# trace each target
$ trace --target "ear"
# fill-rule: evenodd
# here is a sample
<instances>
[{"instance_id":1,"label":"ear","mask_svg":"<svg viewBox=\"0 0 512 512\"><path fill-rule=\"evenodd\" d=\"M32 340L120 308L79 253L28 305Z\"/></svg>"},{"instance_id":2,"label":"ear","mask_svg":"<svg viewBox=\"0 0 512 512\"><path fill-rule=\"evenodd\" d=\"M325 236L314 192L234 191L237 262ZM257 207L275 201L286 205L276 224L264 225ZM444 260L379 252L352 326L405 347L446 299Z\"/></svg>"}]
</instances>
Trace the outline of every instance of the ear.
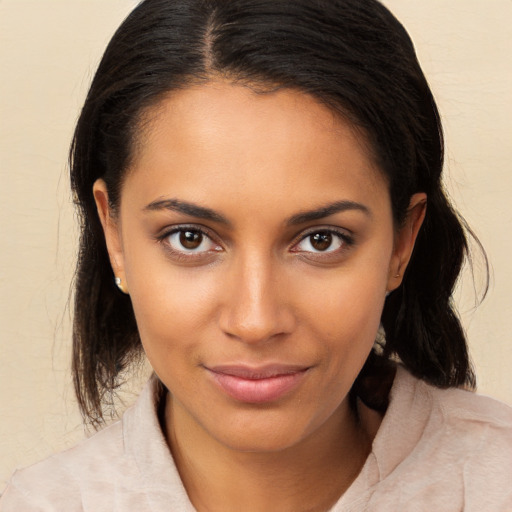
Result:
<instances>
[{"instance_id":1,"label":"ear","mask_svg":"<svg viewBox=\"0 0 512 512\"><path fill-rule=\"evenodd\" d=\"M104 180L98 178L93 185L93 194L95 199L97 210L103 229L110 261L116 280L117 285L124 293L128 294L124 268L124 256L119 222L111 209L109 202L107 186Z\"/></svg>"},{"instance_id":2,"label":"ear","mask_svg":"<svg viewBox=\"0 0 512 512\"><path fill-rule=\"evenodd\" d=\"M418 233L425 217L427 202L427 197L425 193L415 193L411 198L405 220L395 236L393 254L390 263L389 269L387 290L392 291L399 287L402 282L404 273L410 260Z\"/></svg>"}]
</instances>

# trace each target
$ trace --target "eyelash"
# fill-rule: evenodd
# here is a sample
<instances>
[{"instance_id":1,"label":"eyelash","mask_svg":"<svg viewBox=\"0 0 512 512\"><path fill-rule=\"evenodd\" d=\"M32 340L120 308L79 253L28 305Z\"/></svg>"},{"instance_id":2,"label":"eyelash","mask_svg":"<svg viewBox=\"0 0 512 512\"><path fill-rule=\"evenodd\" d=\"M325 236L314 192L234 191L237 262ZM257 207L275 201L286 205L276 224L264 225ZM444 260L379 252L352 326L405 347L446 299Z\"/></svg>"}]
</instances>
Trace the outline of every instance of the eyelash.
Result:
<instances>
[{"instance_id":1,"label":"eyelash","mask_svg":"<svg viewBox=\"0 0 512 512\"><path fill-rule=\"evenodd\" d=\"M354 237L346 231L330 227L315 227L300 235L297 241L293 241L292 247L291 251L305 255L309 258L327 258L337 256L354 246L355 242ZM338 249L322 251L307 251L293 250L301 243L316 234L325 234L334 236L339 238L341 245Z\"/></svg>"},{"instance_id":2,"label":"eyelash","mask_svg":"<svg viewBox=\"0 0 512 512\"><path fill-rule=\"evenodd\" d=\"M223 250L221 246L210 231L199 225L180 225L172 228L157 236L156 240L164 246L166 251L170 253L173 258L183 261L193 261ZM290 251L311 259L326 259L338 256L343 252L351 248L355 243L353 236L345 231L331 227L316 227L300 234L290 246ZM199 234L218 247L212 250L193 252L193 250L188 251L184 247L182 251L174 249L169 242L169 238L173 235L187 231ZM323 234L332 235L340 240L341 246L335 250L315 251L303 251L295 249L299 244L316 234Z\"/></svg>"},{"instance_id":3,"label":"eyelash","mask_svg":"<svg viewBox=\"0 0 512 512\"><path fill-rule=\"evenodd\" d=\"M198 258L204 258L207 254L211 255L212 252L221 252L222 249L217 249L206 251L202 251L198 252L188 251L184 247L181 251L173 248L168 239L173 235L180 233L190 232L199 234L200 235L218 247L220 247L220 245L210 231L198 225L179 225L157 236L156 240L162 244L167 252L171 254L173 258L184 261L192 261Z\"/></svg>"}]
</instances>

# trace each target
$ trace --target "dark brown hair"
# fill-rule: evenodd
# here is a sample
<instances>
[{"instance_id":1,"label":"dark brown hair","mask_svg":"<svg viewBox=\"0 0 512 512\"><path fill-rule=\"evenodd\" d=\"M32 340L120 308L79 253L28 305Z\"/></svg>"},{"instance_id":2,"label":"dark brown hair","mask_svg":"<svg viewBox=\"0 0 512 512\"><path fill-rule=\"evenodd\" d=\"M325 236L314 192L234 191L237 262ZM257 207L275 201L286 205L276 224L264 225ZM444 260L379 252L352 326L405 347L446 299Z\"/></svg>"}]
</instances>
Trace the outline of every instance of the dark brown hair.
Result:
<instances>
[{"instance_id":1,"label":"dark brown hair","mask_svg":"<svg viewBox=\"0 0 512 512\"><path fill-rule=\"evenodd\" d=\"M91 189L96 179L103 178L107 184L112 209L116 207L143 113L170 91L217 76L264 86L291 88L305 92L341 114L366 134L374 157L388 180L395 222L398 226L405 216L411 195L421 191L429 196L426 217L401 287L387 298L382 319L386 339L381 355L372 352L352 391L371 404L372 398L365 384L374 380L383 362L397 358L416 376L438 386L474 385L464 333L450 299L468 248L462 223L446 199L441 180L443 161L443 137L438 111L406 30L382 4L375 0L145 0L129 15L110 41L95 76L77 125L71 152L71 183L81 222L80 246L76 278L73 367L76 392L83 414L94 422L102 422L102 403L117 387L120 376L142 349L129 296L121 294L115 286L103 235Z\"/></svg>"}]
</instances>

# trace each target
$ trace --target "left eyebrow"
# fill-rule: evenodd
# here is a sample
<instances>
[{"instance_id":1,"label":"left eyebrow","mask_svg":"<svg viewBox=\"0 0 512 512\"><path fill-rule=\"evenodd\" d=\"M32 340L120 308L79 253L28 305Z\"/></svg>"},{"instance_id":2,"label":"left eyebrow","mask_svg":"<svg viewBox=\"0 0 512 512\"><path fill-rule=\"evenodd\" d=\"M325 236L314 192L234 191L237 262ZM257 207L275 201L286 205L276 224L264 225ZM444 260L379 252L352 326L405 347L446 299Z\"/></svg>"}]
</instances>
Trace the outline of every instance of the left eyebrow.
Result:
<instances>
[{"instance_id":1,"label":"left eyebrow","mask_svg":"<svg viewBox=\"0 0 512 512\"><path fill-rule=\"evenodd\" d=\"M334 214L352 210L360 211L369 217L372 217L371 209L364 205L356 202L345 200L334 202L312 210L301 212L289 218L286 225L297 225L312 221L319 220Z\"/></svg>"}]
</instances>

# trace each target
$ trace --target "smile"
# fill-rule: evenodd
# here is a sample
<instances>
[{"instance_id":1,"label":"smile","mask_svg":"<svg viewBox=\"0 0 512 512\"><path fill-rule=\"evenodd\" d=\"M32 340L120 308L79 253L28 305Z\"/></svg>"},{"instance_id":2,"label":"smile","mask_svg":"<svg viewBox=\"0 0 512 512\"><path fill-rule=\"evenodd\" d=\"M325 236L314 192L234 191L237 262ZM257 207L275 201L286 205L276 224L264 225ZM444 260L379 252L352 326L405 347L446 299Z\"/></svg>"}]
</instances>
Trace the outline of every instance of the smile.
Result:
<instances>
[{"instance_id":1,"label":"smile","mask_svg":"<svg viewBox=\"0 0 512 512\"><path fill-rule=\"evenodd\" d=\"M214 381L220 389L232 398L241 402L258 404L271 402L277 400L298 387L309 369L308 367L303 367L279 365L271 365L266 367L254 368L243 366L217 366L205 369L212 375Z\"/></svg>"}]
</instances>

